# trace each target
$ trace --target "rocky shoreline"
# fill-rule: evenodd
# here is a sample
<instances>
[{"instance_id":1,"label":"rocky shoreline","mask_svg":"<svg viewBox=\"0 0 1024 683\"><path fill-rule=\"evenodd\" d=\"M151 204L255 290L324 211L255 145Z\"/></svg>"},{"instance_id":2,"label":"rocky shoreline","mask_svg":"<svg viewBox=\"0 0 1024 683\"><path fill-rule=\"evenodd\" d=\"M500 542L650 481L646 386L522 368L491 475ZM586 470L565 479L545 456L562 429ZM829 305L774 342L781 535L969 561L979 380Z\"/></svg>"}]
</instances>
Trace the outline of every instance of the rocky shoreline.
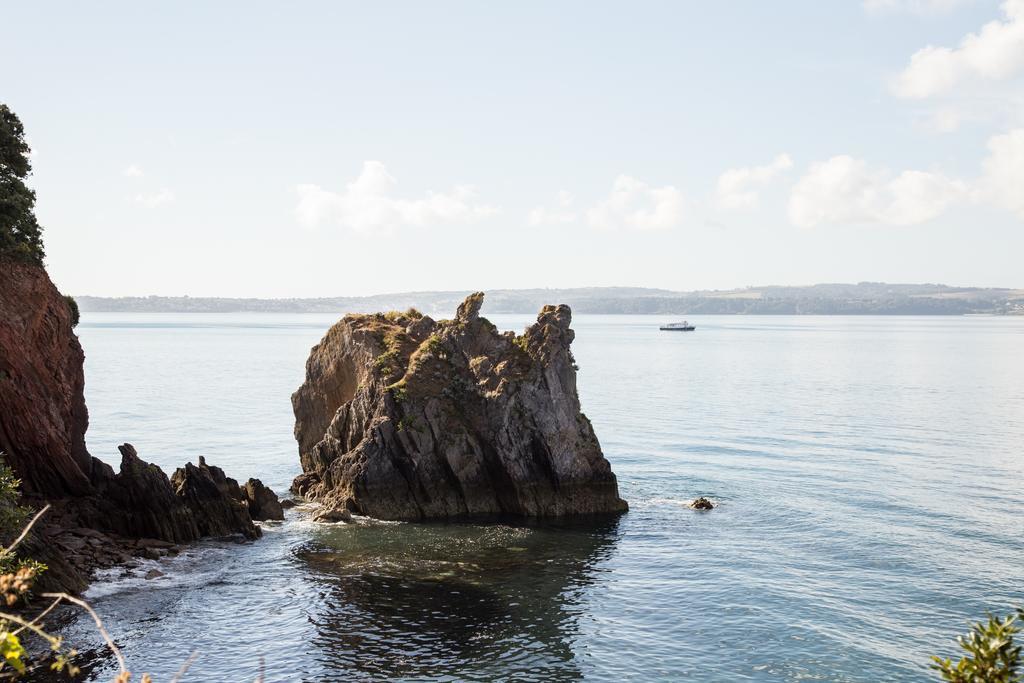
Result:
<instances>
[{"instance_id":1,"label":"rocky shoreline","mask_svg":"<svg viewBox=\"0 0 1024 683\"><path fill-rule=\"evenodd\" d=\"M42 590L82 592L95 569L129 563L136 557L155 558L201 538L231 536L254 540L262 534L254 519L279 519L283 516L276 495L254 478L243 486L200 458L198 465L188 463L168 477L160 468L141 459L131 443L120 446L121 461L119 471L90 454L84 442L89 419L84 397L84 353L74 332L72 310L42 266L0 258L0 451L20 482L25 504L36 509L51 506L20 550L49 567L36 582Z\"/></svg>"},{"instance_id":2,"label":"rocky shoreline","mask_svg":"<svg viewBox=\"0 0 1024 683\"><path fill-rule=\"evenodd\" d=\"M568 306L545 306L524 334L501 333L479 313L484 294L467 296L453 320L436 321L417 312L345 316L310 353L304 383L292 398L303 474L294 480L293 491L320 505L312 519L323 522L346 522L355 514L390 520L447 519L461 517L549 517L623 512L627 509L590 422L580 410ZM24 501L32 507L52 506L23 549L49 567L38 582L42 589L81 592L95 570L177 553L182 545L204 538L258 539L262 533L255 521L284 519L284 507L274 492L253 478L241 485L204 459L179 467L171 476L142 459L131 444L121 444L119 470L90 455L84 442L89 419L84 397L84 354L73 329L73 311L41 266L0 259L0 451L21 482Z\"/></svg>"},{"instance_id":3,"label":"rocky shoreline","mask_svg":"<svg viewBox=\"0 0 1024 683\"><path fill-rule=\"evenodd\" d=\"M255 540L263 536L257 521L283 520L283 508L275 493L258 480L250 479L243 487L200 457L198 466L188 462L168 479L160 469L140 459L130 444L120 446L122 457L121 472L113 477L101 496L88 498L25 499L33 507L51 506L25 543L27 554L49 566L36 583L43 589L79 593L88 586L89 578L98 570L119 566L131 568L141 559L153 560L176 555L188 544L204 538L234 537L242 541Z\"/></svg>"}]
</instances>

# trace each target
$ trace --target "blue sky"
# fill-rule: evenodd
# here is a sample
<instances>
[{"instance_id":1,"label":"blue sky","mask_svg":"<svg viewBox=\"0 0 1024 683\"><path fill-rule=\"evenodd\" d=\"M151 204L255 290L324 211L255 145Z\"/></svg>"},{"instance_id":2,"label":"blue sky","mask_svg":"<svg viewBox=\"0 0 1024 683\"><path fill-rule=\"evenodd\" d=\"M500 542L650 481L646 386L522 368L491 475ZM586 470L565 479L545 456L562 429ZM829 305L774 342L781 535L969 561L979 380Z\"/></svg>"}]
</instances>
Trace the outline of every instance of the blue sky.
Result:
<instances>
[{"instance_id":1,"label":"blue sky","mask_svg":"<svg viewBox=\"0 0 1024 683\"><path fill-rule=\"evenodd\" d=\"M425 289L631 285L684 289L870 280L1024 287L1024 0L796 0L787 2L246 3L10 3L5 8L4 63L18 66L0 71L0 97L21 115L33 146L39 218L46 228L48 266L61 289L78 294L120 295L325 296Z\"/></svg>"}]
</instances>

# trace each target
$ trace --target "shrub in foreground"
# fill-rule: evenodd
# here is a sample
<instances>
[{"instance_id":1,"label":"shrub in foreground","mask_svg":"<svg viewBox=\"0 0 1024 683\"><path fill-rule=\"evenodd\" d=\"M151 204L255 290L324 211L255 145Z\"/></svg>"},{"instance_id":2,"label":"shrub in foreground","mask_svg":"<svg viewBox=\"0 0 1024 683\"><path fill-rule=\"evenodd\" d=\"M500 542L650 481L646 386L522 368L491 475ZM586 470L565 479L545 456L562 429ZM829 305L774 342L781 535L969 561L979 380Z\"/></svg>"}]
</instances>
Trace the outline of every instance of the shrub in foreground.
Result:
<instances>
[{"instance_id":1,"label":"shrub in foreground","mask_svg":"<svg viewBox=\"0 0 1024 683\"><path fill-rule=\"evenodd\" d=\"M1021 631L1020 622L1024 621L1024 609L1002 619L989 614L988 621L975 624L967 635L958 637L959 647L967 653L956 663L949 659L933 657L934 663L932 667L940 672L943 680L952 683L1018 683L1024 679L1021 673L1021 645L1014 645L1014 636Z\"/></svg>"}]
</instances>

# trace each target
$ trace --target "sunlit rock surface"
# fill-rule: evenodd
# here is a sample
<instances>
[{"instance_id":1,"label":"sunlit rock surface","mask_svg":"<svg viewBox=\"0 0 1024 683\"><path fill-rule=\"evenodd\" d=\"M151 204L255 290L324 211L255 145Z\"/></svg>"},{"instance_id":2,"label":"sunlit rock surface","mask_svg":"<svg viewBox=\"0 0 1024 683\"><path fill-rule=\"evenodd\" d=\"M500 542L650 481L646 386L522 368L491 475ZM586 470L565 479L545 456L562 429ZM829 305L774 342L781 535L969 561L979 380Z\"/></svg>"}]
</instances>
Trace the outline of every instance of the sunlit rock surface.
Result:
<instances>
[{"instance_id":1,"label":"sunlit rock surface","mask_svg":"<svg viewBox=\"0 0 1024 683\"><path fill-rule=\"evenodd\" d=\"M588 419L582 414L576 388L576 366L571 353L571 312L567 306L545 306L525 334L501 333L479 313L484 294L476 292L460 304L455 320L435 321L416 312L346 316L329 330L307 359L306 380L292 398L303 474L293 484L294 491L329 506L379 518L401 520L507 515L537 517L620 512L628 509Z\"/></svg>"}]
</instances>

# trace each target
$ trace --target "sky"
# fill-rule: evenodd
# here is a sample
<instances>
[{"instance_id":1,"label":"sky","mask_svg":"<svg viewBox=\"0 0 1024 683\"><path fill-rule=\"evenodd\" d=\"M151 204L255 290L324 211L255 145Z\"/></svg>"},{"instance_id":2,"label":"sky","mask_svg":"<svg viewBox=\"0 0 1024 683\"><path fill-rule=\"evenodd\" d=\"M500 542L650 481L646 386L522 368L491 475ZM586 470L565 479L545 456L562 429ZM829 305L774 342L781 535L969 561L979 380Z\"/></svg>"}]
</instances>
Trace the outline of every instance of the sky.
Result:
<instances>
[{"instance_id":1,"label":"sky","mask_svg":"<svg viewBox=\"0 0 1024 683\"><path fill-rule=\"evenodd\" d=\"M48 269L61 290L72 294L291 297L340 296L418 290L641 285L680 290L863 281L930 282L967 286L1024 286L1024 0L855 0L556 2L2 2L0 98L20 115L32 146L38 218L45 229Z\"/></svg>"}]
</instances>

